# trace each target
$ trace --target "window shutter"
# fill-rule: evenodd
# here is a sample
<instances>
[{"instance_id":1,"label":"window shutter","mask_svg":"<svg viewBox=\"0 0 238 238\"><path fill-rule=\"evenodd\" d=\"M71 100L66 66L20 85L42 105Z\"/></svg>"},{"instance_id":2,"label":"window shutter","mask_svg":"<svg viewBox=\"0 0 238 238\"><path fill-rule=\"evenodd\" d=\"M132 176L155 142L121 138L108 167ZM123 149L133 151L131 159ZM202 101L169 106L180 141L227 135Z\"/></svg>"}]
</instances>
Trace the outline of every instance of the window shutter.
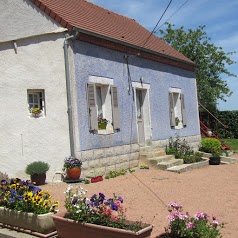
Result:
<instances>
[{"instance_id":1,"label":"window shutter","mask_svg":"<svg viewBox=\"0 0 238 238\"><path fill-rule=\"evenodd\" d=\"M171 91L169 94L170 111L170 126L174 128L175 126L175 118L174 103L174 95Z\"/></svg>"},{"instance_id":2,"label":"window shutter","mask_svg":"<svg viewBox=\"0 0 238 238\"><path fill-rule=\"evenodd\" d=\"M186 126L187 125L186 112L185 107L184 94L181 94L181 105L182 119L183 126Z\"/></svg>"},{"instance_id":3,"label":"window shutter","mask_svg":"<svg viewBox=\"0 0 238 238\"><path fill-rule=\"evenodd\" d=\"M112 86L111 89L112 105L112 118L113 128L116 130L120 129L120 116L118 102L118 96L117 87Z\"/></svg>"},{"instance_id":4,"label":"window shutter","mask_svg":"<svg viewBox=\"0 0 238 238\"><path fill-rule=\"evenodd\" d=\"M88 83L87 88L88 103L89 123L89 127L90 131L98 130L98 121L97 116L96 99L96 92L95 85L90 83Z\"/></svg>"}]
</instances>

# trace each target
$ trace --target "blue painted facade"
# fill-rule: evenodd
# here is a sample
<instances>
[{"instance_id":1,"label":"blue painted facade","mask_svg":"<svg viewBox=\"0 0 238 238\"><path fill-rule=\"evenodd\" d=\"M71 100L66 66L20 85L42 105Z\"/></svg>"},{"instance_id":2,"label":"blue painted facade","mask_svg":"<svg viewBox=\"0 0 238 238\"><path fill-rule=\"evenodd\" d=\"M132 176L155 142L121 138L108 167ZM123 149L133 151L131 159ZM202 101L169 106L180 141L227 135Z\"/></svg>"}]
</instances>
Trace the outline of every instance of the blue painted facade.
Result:
<instances>
[{"instance_id":1,"label":"blue painted facade","mask_svg":"<svg viewBox=\"0 0 238 238\"><path fill-rule=\"evenodd\" d=\"M74 55L75 73L77 97L77 104L79 132L80 150L87 150L129 144L138 142L137 135L135 104L133 100L132 92L128 94L128 78L127 67L124 53L119 52L83 42L78 41L74 41L73 45ZM129 65L132 82L139 82L142 76L145 84L150 84L150 107L151 115L152 141L164 140L179 133L180 137L187 136L195 136L200 134L198 114L196 81L194 72L189 71L142 58L135 56L129 56ZM113 84L118 87L118 92L120 112L120 131L113 134L105 135L92 134L89 132L88 113L86 86L90 75L104 77L113 79ZM169 87L180 88L185 96L185 102L187 121L187 127L178 130L170 128L169 107Z\"/></svg>"}]
</instances>

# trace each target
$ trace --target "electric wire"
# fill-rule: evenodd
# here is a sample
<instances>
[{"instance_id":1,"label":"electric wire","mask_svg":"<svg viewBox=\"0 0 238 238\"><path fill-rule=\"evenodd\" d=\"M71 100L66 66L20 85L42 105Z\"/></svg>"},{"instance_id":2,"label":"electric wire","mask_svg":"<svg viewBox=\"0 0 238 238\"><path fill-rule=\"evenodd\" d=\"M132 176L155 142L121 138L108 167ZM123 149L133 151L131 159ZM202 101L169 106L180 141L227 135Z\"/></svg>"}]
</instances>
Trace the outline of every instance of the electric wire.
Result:
<instances>
[{"instance_id":1,"label":"electric wire","mask_svg":"<svg viewBox=\"0 0 238 238\"><path fill-rule=\"evenodd\" d=\"M159 20L152 31L151 32L149 36L146 40L141 48L141 49L144 48L144 47L152 35L155 31L155 30L163 17L169 7L173 0L170 0L170 1L166 8L161 16Z\"/></svg>"},{"instance_id":2,"label":"electric wire","mask_svg":"<svg viewBox=\"0 0 238 238\"><path fill-rule=\"evenodd\" d=\"M184 6L189 0L186 0L172 15L167 19L166 20L166 21L157 28L154 32L154 33L158 33L156 32L169 20Z\"/></svg>"}]
</instances>

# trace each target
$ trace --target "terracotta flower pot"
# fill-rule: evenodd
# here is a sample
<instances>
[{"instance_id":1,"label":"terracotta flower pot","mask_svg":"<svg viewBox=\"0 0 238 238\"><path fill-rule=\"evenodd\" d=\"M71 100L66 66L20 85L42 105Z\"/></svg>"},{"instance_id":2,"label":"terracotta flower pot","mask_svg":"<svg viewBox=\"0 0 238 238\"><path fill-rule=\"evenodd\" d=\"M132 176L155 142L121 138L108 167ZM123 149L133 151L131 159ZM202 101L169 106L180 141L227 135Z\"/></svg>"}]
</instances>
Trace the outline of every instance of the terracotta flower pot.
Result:
<instances>
[{"instance_id":1,"label":"terracotta flower pot","mask_svg":"<svg viewBox=\"0 0 238 238\"><path fill-rule=\"evenodd\" d=\"M81 168L70 168L72 169L67 169L66 173L67 171L67 178L70 180L78 180L80 178L81 172Z\"/></svg>"},{"instance_id":2,"label":"terracotta flower pot","mask_svg":"<svg viewBox=\"0 0 238 238\"><path fill-rule=\"evenodd\" d=\"M35 174L31 175L31 181L35 183L37 186L42 185L46 184L45 183L46 178L46 174L45 173L43 174Z\"/></svg>"},{"instance_id":3,"label":"terracotta flower pot","mask_svg":"<svg viewBox=\"0 0 238 238\"><path fill-rule=\"evenodd\" d=\"M59 237L62 238L68 238L70 233L70 238L83 238L95 237L96 238L117 238L121 237L126 238L131 238L135 237L140 238L149 238L151 234L153 228L152 224L147 227L137 232L115 228L93 224L86 223L82 223L69 219L64 218L64 213L60 213L52 216L55 223L56 229Z\"/></svg>"}]
</instances>

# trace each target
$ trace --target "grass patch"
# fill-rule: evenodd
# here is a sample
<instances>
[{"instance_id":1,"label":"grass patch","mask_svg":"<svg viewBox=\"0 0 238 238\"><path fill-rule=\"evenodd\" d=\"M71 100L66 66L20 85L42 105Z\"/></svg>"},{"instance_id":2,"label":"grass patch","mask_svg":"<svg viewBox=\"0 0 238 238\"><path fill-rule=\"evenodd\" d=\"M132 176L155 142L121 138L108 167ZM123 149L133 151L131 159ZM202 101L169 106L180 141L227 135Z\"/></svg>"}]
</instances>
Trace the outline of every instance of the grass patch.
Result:
<instances>
[{"instance_id":1,"label":"grass patch","mask_svg":"<svg viewBox=\"0 0 238 238\"><path fill-rule=\"evenodd\" d=\"M225 144L226 144L230 147L231 147L234 152L238 152L238 139L232 139L228 138L230 139L223 139L221 140L225 142Z\"/></svg>"}]
</instances>

